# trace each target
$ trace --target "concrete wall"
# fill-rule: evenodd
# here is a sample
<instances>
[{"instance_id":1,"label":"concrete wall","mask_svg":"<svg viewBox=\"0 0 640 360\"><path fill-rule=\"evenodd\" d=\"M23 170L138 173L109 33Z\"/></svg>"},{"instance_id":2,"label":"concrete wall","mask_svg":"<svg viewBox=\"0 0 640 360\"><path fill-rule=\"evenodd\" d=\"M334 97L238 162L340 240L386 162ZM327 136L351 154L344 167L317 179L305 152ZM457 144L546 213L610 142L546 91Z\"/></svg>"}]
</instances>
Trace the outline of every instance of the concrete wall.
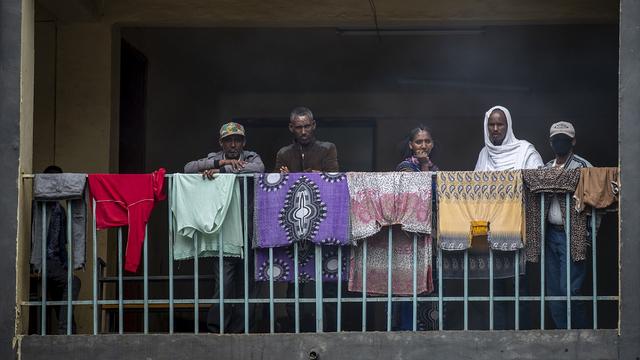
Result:
<instances>
[{"instance_id":1,"label":"concrete wall","mask_svg":"<svg viewBox=\"0 0 640 360\"><path fill-rule=\"evenodd\" d=\"M21 225L18 221L22 204L22 188L19 184L19 175L22 170L30 171L30 136L33 87L33 58L30 50L31 40L21 44L21 39L34 31L29 11L33 5L28 1L7 0L0 3L0 80L0 138L0 185L3 190L0 199L0 225L3 230L0 251L5 258L0 264L0 272L4 291L0 292L0 358L9 359L14 356L13 344L16 327L16 299L21 291L17 286L16 258L18 254L18 235L22 232Z\"/></svg>"},{"instance_id":2,"label":"concrete wall","mask_svg":"<svg viewBox=\"0 0 640 360\"><path fill-rule=\"evenodd\" d=\"M617 359L616 345L618 340L614 330L578 331L548 332L532 331L510 332L506 331L476 332L472 331L372 333L312 334L238 335L131 335L124 336L108 335L98 337L76 336L58 340L52 337L29 337L22 340L22 358L26 360L54 358L58 359L73 358L81 354L90 354L97 359L138 359L142 356L156 360L188 358L245 359L303 360L308 359L395 359L402 360L435 359L485 360L502 359ZM53 356L46 351L54 347L60 350Z\"/></svg>"},{"instance_id":3,"label":"concrete wall","mask_svg":"<svg viewBox=\"0 0 640 360\"><path fill-rule=\"evenodd\" d=\"M640 358L640 291L637 277L640 272L640 265L636 260L640 250L640 244L636 241L640 236L640 224L638 220L637 205L640 201L640 190L637 185L637 180L640 176L640 163L637 158L640 151L640 79L637 72L640 67L640 27L638 23L640 16L640 1L621 1L620 48L620 75L619 90L620 124L619 128L621 181L624 191L621 195L620 210L621 214L620 225L620 252L621 256L620 267L620 293L622 302L620 308L620 328L621 344L619 354L620 359Z\"/></svg>"},{"instance_id":4,"label":"concrete wall","mask_svg":"<svg viewBox=\"0 0 640 360\"><path fill-rule=\"evenodd\" d=\"M34 1L22 1L22 16L21 33L22 43L20 55L21 59L21 82L20 95L21 99L20 118L20 161L19 174L32 173L34 105ZM16 260L18 264L26 262L30 253L27 239L30 233L31 219L29 215L31 204L31 190L27 181L23 181L18 176L18 212L17 255ZM16 301L23 299L28 292L29 286L29 277L28 272L19 272L16 281ZM16 332L22 332L28 320L28 316L22 316L24 309L17 307L18 319L22 321L16 322Z\"/></svg>"}]
</instances>

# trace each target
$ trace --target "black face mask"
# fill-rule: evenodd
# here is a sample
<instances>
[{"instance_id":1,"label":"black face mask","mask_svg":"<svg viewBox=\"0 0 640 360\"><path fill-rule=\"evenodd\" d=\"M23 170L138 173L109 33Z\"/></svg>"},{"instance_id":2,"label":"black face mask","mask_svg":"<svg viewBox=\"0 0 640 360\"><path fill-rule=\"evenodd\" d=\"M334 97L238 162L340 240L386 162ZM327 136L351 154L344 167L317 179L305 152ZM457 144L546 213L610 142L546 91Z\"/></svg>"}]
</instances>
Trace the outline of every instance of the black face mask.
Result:
<instances>
[{"instance_id":1,"label":"black face mask","mask_svg":"<svg viewBox=\"0 0 640 360\"><path fill-rule=\"evenodd\" d=\"M559 138L555 138L551 140L551 146L555 154L559 156L563 156L568 154L571 151L572 147L572 139L568 137L563 137Z\"/></svg>"}]
</instances>

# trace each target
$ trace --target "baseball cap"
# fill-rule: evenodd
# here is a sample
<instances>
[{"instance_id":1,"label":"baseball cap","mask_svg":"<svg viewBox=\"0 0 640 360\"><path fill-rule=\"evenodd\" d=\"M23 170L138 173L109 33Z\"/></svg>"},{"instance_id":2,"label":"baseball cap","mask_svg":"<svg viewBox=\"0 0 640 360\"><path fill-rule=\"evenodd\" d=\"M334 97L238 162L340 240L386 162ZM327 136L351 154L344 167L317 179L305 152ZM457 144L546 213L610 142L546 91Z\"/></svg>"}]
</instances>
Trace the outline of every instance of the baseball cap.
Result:
<instances>
[{"instance_id":1,"label":"baseball cap","mask_svg":"<svg viewBox=\"0 0 640 360\"><path fill-rule=\"evenodd\" d=\"M244 137L245 135L245 131L243 126L237 123L233 122L229 122L221 126L219 133L219 138L222 139L229 136L234 135L240 135Z\"/></svg>"},{"instance_id":2,"label":"baseball cap","mask_svg":"<svg viewBox=\"0 0 640 360\"><path fill-rule=\"evenodd\" d=\"M561 121L553 124L550 128L550 137L554 137L552 136L559 134L564 134L572 138L575 138L575 131L574 126L570 123L565 121Z\"/></svg>"}]
</instances>

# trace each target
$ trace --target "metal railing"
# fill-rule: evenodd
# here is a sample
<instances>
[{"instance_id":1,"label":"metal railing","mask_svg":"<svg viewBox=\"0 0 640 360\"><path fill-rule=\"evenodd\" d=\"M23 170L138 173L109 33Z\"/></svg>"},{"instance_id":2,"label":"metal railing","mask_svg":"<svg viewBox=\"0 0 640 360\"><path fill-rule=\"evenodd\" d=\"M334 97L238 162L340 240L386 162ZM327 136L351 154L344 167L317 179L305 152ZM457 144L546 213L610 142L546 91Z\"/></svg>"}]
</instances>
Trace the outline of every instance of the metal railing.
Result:
<instances>
[{"instance_id":1,"label":"metal railing","mask_svg":"<svg viewBox=\"0 0 640 360\"><path fill-rule=\"evenodd\" d=\"M44 201L37 204L42 207L42 227L42 267L40 279L40 300L22 300L21 305L27 307L39 307L40 325L39 333L46 336L47 322L47 310L56 306L67 306L67 335L72 335L73 307L88 306L92 308L92 335L106 332L100 329L100 314L103 306L117 306L117 333L124 334L124 313L132 306L143 306L143 334L149 333L149 306L165 306L168 313L168 333L174 333L176 305L193 306L194 334L200 331L200 314L204 307L223 304L219 308L219 333L225 333L225 305L241 305L243 309L244 334L249 334L252 320L249 316L251 306L263 304L268 306L268 326L270 334L275 332L275 304L292 304L294 309L294 333L301 332L301 304L315 304L315 332L324 332L324 304L336 304L336 331L343 331L343 304L361 303L361 331L368 331L367 316L367 305L371 303L386 303L386 331L392 331L393 304L410 302L412 310L412 330L417 331L418 303L438 303L438 330L444 330L445 303L463 303L464 315L463 330L469 330L469 304L475 302L489 302L488 330L494 330L495 303L513 303L515 319L514 329L520 329L519 309L522 302L540 302L540 329L545 329L546 303L550 301L566 301L567 329L571 329L571 310L573 301L590 301L592 305L592 329L598 329L598 304L603 301L618 301L620 297L613 295L598 295L596 232L596 211L591 212L591 253L592 291L591 295L571 296L571 266L567 266L566 277L567 295L550 296L545 293L545 200L542 194L539 199L541 210L540 267L540 296L520 295L520 262L526 260L520 258L520 251L514 251L514 272L515 290L513 296L494 295L494 251L489 248L489 296L470 296L469 261L468 250L464 250L463 296L444 296L445 281L443 277L443 251L438 245L436 255L436 284L434 296L419 296L417 280L417 235L413 234L412 296L394 296L392 289L393 235L390 226L388 230L387 296L371 296L367 294L367 240L362 240L362 291L359 297L357 292L344 296L342 267L344 254L342 247L338 247L337 293L335 297L323 297L323 281L315 281L315 298L300 297L298 244L294 242L294 298L275 296L273 275L268 278L268 298L250 297L250 257L248 250L243 258L243 298L225 298L224 279L224 261L218 261L218 298L200 298L200 279L211 275L202 276L199 271L198 237L194 237L193 298L175 298L175 281L191 280L189 276L174 275L173 247L175 230L175 223L172 212L171 196L168 197L168 271L166 276L153 277L153 281L166 281L168 289L168 299L149 299L149 270L148 233L146 228L142 255L143 259L142 277L143 299L124 299L124 281L139 280L140 276L123 276L123 239L122 228L117 228L117 299L100 299L100 263L98 259L98 241L95 216L95 200L92 207L91 242L91 273L92 295L90 300L72 300L73 266L67 266L67 300L47 300L47 242L46 205ZM238 175L236 181L240 181L242 186L243 242L245 249L250 249L248 220L250 212L248 196L253 175ZM66 205L67 221L67 250L68 264L72 264L73 244L71 213L72 206L69 200ZM323 246L315 245L315 279L322 279L322 264ZM571 263L570 239L571 227L566 225L566 265ZM269 274L273 274L273 248L268 248ZM218 259L223 258L222 235L219 240ZM565 195L566 209L570 209L570 193ZM168 192L173 180L170 174L166 176ZM564 224L570 224L568 210ZM24 175L22 179L31 179L34 175Z\"/></svg>"}]
</instances>

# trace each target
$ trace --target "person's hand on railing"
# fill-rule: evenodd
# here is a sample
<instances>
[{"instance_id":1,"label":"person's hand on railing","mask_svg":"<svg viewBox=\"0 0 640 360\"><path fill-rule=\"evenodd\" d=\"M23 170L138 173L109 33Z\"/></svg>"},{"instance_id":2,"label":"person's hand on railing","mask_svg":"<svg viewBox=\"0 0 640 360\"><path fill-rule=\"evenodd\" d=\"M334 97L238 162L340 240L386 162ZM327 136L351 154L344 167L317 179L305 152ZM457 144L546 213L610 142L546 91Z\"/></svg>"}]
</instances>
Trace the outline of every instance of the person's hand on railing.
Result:
<instances>
[{"instance_id":1,"label":"person's hand on railing","mask_svg":"<svg viewBox=\"0 0 640 360\"><path fill-rule=\"evenodd\" d=\"M206 179L212 180L215 178L215 174L219 173L219 169L208 169L202 172L203 179L207 178Z\"/></svg>"},{"instance_id":2,"label":"person's hand on railing","mask_svg":"<svg viewBox=\"0 0 640 360\"><path fill-rule=\"evenodd\" d=\"M246 165L246 161L242 160L232 159L224 159L219 161L219 163L221 167L226 165L230 165L234 171L238 171L242 170L245 166Z\"/></svg>"},{"instance_id":3,"label":"person's hand on railing","mask_svg":"<svg viewBox=\"0 0 640 360\"><path fill-rule=\"evenodd\" d=\"M280 173L284 174L288 174L290 172L287 166L281 166L279 170L280 170Z\"/></svg>"}]
</instances>

